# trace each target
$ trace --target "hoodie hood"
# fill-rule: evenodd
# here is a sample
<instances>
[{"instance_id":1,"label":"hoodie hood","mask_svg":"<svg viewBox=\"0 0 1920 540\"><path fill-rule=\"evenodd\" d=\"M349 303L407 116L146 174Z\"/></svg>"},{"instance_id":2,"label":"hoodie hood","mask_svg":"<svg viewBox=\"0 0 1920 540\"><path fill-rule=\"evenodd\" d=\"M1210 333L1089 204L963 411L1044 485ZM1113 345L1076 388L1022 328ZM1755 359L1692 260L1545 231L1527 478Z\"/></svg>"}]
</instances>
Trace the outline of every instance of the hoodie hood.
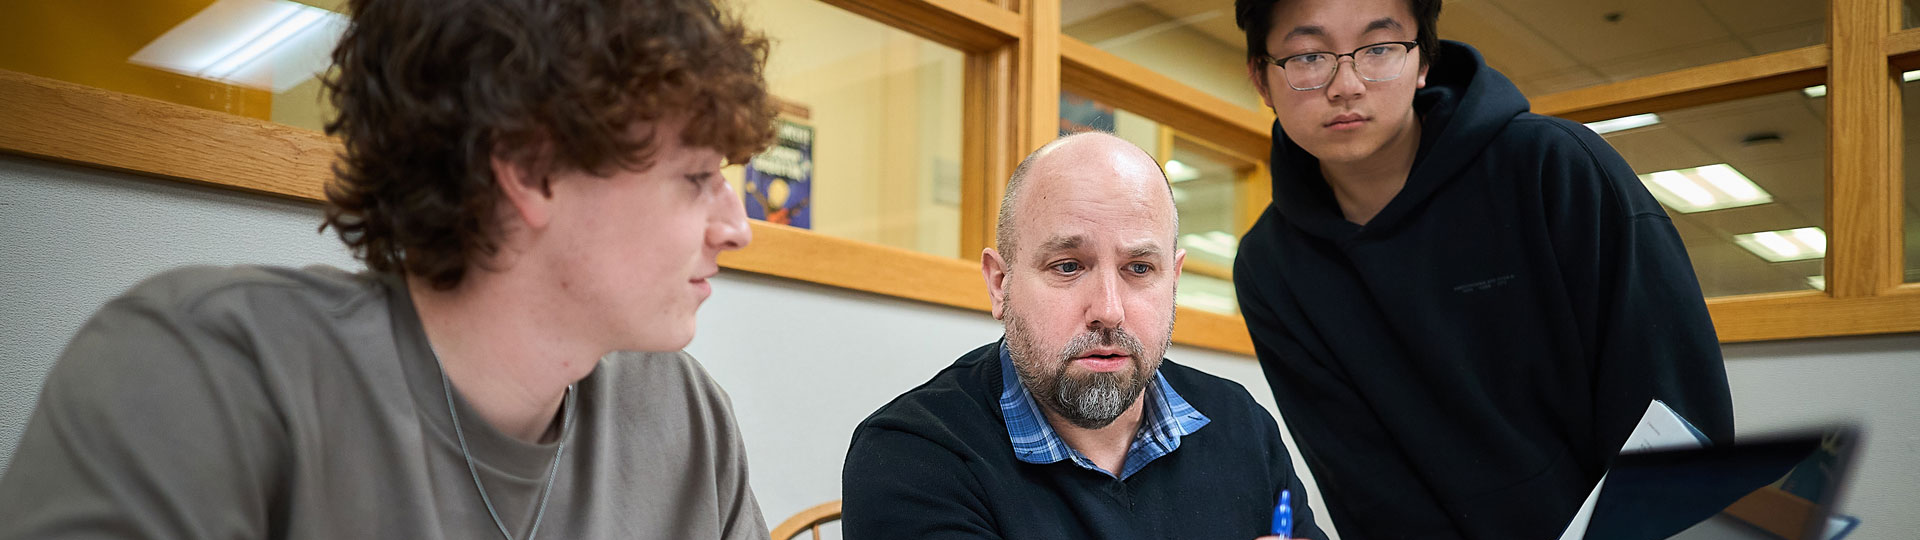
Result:
<instances>
[{"instance_id":1,"label":"hoodie hood","mask_svg":"<svg viewBox=\"0 0 1920 540\"><path fill-rule=\"evenodd\" d=\"M1420 118L1421 138L1414 164L1404 187L1364 228L1346 220L1319 169L1318 160L1289 138L1277 120L1273 124L1271 164L1275 208L1281 218L1312 235L1338 241L1362 232L1390 230L1410 211L1422 205L1431 194L1451 181L1461 170L1481 156L1482 151L1514 117L1529 110L1527 99L1506 77L1487 67L1477 49L1456 41L1440 41L1439 52L1429 68L1426 87L1416 91L1413 105Z\"/></svg>"}]
</instances>

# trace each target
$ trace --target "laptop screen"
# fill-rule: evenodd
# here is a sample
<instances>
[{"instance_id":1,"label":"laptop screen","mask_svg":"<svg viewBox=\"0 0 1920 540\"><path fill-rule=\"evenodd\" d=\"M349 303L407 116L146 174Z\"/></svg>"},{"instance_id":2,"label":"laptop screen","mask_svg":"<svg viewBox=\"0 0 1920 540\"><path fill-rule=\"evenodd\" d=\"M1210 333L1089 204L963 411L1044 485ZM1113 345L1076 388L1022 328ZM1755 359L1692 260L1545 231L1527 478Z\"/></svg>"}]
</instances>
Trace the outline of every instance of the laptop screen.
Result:
<instances>
[{"instance_id":1,"label":"laptop screen","mask_svg":"<svg viewBox=\"0 0 1920 540\"><path fill-rule=\"evenodd\" d=\"M1855 436L1851 429L1837 429L1828 433L1705 448L1620 455L1612 465L1585 537L1597 540L1750 540L1827 540L1829 517Z\"/></svg>"}]
</instances>

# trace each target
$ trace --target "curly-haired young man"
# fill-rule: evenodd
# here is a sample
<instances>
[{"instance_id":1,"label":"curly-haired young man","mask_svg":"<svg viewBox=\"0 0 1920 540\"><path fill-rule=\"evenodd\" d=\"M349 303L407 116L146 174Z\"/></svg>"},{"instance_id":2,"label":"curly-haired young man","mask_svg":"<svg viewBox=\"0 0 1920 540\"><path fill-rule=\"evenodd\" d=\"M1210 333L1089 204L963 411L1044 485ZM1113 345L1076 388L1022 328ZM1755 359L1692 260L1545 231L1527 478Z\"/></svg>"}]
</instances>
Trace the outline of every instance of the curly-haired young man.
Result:
<instances>
[{"instance_id":1,"label":"curly-haired young man","mask_svg":"<svg viewBox=\"0 0 1920 540\"><path fill-rule=\"evenodd\" d=\"M750 241L741 202L718 173L724 161L741 161L771 140L771 111L762 73L767 42L705 0L354 0L351 26L334 54L337 72L327 81L340 115L327 128L345 143L325 221L370 269L360 275L330 268L189 268L155 276L102 308L79 332L54 368L0 490L0 538L131 537L180 538L766 538L765 524L748 486L742 446L726 396L684 352L720 253Z\"/></svg>"}]
</instances>

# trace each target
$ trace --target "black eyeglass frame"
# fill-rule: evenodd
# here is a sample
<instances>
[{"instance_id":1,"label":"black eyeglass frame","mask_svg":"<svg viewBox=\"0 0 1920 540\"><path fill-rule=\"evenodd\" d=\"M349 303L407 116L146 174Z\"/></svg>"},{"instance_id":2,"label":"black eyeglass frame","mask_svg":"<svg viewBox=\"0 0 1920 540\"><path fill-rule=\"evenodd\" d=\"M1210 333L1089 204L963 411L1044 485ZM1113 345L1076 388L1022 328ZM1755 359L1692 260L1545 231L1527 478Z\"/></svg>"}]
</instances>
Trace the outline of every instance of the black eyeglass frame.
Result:
<instances>
[{"instance_id":1,"label":"black eyeglass frame","mask_svg":"<svg viewBox=\"0 0 1920 540\"><path fill-rule=\"evenodd\" d=\"M1383 45L1403 45L1406 49L1406 54L1412 55L1420 43L1413 41L1386 41L1369 44L1359 47L1348 53L1342 54L1336 54L1323 51L1307 52L1280 58L1276 58L1270 55L1264 55L1256 58L1257 61L1280 68L1289 88L1298 91L1310 91L1324 88L1332 83L1337 77L1341 64L1340 59L1345 58L1353 60L1356 66L1356 73L1361 79L1371 82L1384 82L1394 80L1400 77L1398 73L1389 77L1377 79L1369 77L1358 71L1356 54L1367 49ZM1327 81L1316 86L1305 88L1300 88L1293 85L1290 78L1286 74L1285 63L1295 58L1314 54L1334 54L1334 68ZM1402 60L1404 68L1404 57Z\"/></svg>"}]
</instances>

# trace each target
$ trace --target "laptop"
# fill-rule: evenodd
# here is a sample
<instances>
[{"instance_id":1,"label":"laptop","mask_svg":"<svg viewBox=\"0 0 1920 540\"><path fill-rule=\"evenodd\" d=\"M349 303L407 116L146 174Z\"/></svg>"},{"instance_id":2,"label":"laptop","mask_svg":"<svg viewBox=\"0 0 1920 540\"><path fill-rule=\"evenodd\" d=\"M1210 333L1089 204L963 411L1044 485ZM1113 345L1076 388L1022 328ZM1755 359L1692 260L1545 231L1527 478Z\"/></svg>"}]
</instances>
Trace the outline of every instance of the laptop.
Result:
<instances>
[{"instance_id":1,"label":"laptop","mask_svg":"<svg viewBox=\"0 0 1920 540\"><path fill-rule=\"evenodd\" d=\"M1584 537L1594 540L1837 540L1848 534L1859 521L1834 515L1833 510L1858 442L1856 428L1836 427L1821 431L1741 441L1729 446L1662 450L1618 455L1601 489Z\"/></svg>"}]
</instances>

